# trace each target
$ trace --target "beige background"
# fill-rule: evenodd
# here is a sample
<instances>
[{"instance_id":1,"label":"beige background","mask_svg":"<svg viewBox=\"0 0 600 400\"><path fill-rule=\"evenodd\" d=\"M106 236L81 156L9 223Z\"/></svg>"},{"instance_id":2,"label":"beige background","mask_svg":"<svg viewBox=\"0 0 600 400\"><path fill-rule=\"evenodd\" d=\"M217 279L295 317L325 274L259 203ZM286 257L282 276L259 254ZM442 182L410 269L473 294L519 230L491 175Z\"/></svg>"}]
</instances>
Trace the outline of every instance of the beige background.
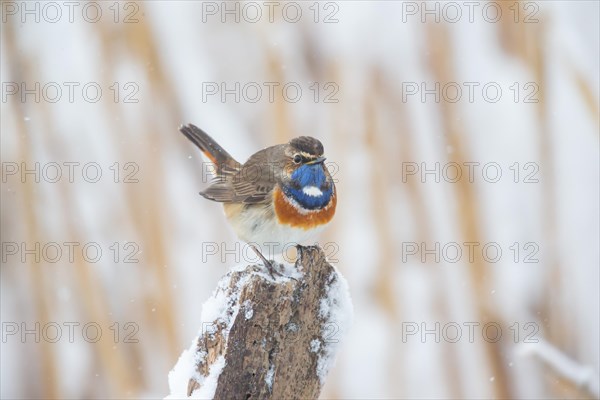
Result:
<instances>
[{"instance_id":1,"label":"beige background","mask_svg":"<svg viewBox=\"0 0 600 400\"><path fill-rule=\"evenodd\" d=\"M167 373L198 331L201 306L227 268L245 261L224 251L237 243L218 206L197 196L206 183L200 154L176 129L182 123L192 122L204 128L241 161L259 149L303 134L320 138L335 171L340 202L334 222L320 239L349 281L356 318L321 397L327 398L587 398L598 388L599 287L598 2L477 3L471 23L464 2L456 3L463 16L458 19L446 3L438 3L438 14L422 14L421 3L375 2L299 3L303 15L294 23L275 10L274 21L241 12L238 24L231 15L208 15L207 3L154 1L145 3L100 3L102 17L94 23L94 12L78 3L70 23L67 8L60 3L61 19L42 3L27 3L34 15L3 6L1 49L2 103L2 222L1 315L3 334L0 369L2 398L160 398L167 394ZM237 83L265 88L261 98L253 103L253 92L222 98L205 92L212 83L234 89ZM278 90L269 102L265 83L293 83L302 89L301 99L293 103ZM65 251L65 242L78 242L72 261L65 254L55 263L41 250L52 242ZM489 242L503 250L498 262L487 262L480 250ZM91 243L103 251L97 263L83 257L82 246ZM496 103L485 97L481 89L488 83L503 90ZM97 183L88 182L94 170L81 171L87 163L96 163L103 175ZM454 253L440 254L448 243L464 250L461 259L451 263ZM415 243L437 251L437 255L406 252ZM84 338L83 327L89 323L88 340L99 326L103 335L95 344ZM501 328L502 338L492 344L493 331L482 332L490 322ZM490 163L501 168L502 178L494 184L492 170L481 171ZM479 244L473 260L467 259L465 241ZM9 94L23 83L39 95ZM497 22L485 20L484 7L492 17L497 5L503 11ZM480 163L471 183L464 163ZM71 183L66 175L68 162L79 162ZM40 182L31 174L21 175L23 167L33 169L38 162ZM420 90L433 88L440 83L439 101ZM217 243L219 255L206 256L206 243ZM40 341L32 333L21 338L21 327L35 331L38 322ZM54 162L60 166L62 178L52 183ZM77 82L71 103L65 82ZM89 101L97 85L103 90L98 102ZM440 178L420 172L438 166ZM461 166L462 178L453 183L455 165ZM55 86L62 88L62 97L53 103ZM22 243L41 258L22 253ZM456 86L463 90L462 97L453 103ZM93 82L87 99L81 89ZM57 325L63 334L51 343ZM123 262L130 252L138 263ZM324 100L336 88L333 104ZM524 343L529 332L538 343ZM470 102L467 85L476 85ZM123 182L128 173L139 182ZM407 94L414 83L420 93ZM314 82L321 89L315 102ZM416 164L419 173L405 175ZM534 251L533 263L523 262ZM68 323L75 329L70 342ZM458 325L462 335L453 340Z\"/></svg>"}]
</instances>

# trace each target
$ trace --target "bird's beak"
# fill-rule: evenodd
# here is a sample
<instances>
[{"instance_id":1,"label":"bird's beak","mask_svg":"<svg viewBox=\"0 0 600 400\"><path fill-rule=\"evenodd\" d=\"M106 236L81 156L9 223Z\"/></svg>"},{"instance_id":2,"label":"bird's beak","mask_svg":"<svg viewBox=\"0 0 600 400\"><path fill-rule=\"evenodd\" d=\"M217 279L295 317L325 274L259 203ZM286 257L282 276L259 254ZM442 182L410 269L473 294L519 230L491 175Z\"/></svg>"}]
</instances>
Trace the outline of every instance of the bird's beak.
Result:
<instances>
[{"instance_id":1,"label":"bird's beak","mask_svg":"<svg viewBox=\"0 0 600 400\"><path fill-rule=\"evenodd\" d=\"M326 157L319 157L315 159L308 162L309 165L323 163L326 159Z\"/></svg>"}]
</instances>

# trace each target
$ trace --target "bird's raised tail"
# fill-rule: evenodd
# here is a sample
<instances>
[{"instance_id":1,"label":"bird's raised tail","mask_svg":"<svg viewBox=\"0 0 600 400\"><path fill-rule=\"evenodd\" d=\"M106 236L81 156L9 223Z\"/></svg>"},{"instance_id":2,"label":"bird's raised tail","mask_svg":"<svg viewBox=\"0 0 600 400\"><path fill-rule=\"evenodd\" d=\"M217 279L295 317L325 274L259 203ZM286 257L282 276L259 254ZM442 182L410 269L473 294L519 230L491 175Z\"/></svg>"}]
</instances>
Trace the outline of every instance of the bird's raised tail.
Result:
<instances>
[{"instance_id":1,"label":"bird's raised tail","mask_svg":"<svg viewBox=\"0 0 600 400\"><path fill-rule=\"evenodd\" d=\"M217 169L217 174L221 174L237 170L240 164L225 150L205 132L193 124L188 124L180 127L180 132L182 133L203 152L205 156L209 158L215 165Z\"/></svg>"}]
</instances>

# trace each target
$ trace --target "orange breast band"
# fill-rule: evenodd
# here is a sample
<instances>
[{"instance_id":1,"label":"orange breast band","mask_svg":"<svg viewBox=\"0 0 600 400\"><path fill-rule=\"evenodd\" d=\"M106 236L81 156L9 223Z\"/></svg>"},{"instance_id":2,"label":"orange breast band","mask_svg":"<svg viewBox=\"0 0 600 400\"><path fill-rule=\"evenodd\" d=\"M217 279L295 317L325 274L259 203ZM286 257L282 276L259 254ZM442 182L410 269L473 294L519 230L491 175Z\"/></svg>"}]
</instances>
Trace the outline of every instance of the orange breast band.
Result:
<instances>
[{"instance_id":1,"label":"orange breast band","mask_svg":"<svg viewBox=\"0 0 600 400\"><path fill-rule=\"evenodd\" d=\"M298 205L289 200L280 188L276 187L273 192L273 196L275 213L279 223L306 230L312 229L327 223L334 217L337 200L335 190L329 203L324 208L315 210L300 210Z\"/></svg>"}]
</instances>

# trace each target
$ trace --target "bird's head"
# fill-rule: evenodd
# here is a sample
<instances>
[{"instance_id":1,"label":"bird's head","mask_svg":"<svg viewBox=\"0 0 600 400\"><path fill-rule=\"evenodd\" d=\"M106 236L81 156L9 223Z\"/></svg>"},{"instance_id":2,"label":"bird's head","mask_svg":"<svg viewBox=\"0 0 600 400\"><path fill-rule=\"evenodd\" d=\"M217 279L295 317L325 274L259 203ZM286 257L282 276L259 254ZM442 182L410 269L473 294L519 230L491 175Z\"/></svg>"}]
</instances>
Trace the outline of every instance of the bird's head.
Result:
<instances>
[{"instance_id":1,"label":"bird's head","mask_svg":"<svg viewBox=\"0 0 600 400\"><path fill-rule=\"evenodd\" d=\"M285 164L282 182L282 187L286 195L292 198L303 207L309 209L317 209L325 207L329 202L334 192L334 184L330 175L324 163L326 159L323 155L324 151L322 143L318 140L312 137L306 136L302 136L292 139L284 148Z\"/></svg>"}]
</instances>

